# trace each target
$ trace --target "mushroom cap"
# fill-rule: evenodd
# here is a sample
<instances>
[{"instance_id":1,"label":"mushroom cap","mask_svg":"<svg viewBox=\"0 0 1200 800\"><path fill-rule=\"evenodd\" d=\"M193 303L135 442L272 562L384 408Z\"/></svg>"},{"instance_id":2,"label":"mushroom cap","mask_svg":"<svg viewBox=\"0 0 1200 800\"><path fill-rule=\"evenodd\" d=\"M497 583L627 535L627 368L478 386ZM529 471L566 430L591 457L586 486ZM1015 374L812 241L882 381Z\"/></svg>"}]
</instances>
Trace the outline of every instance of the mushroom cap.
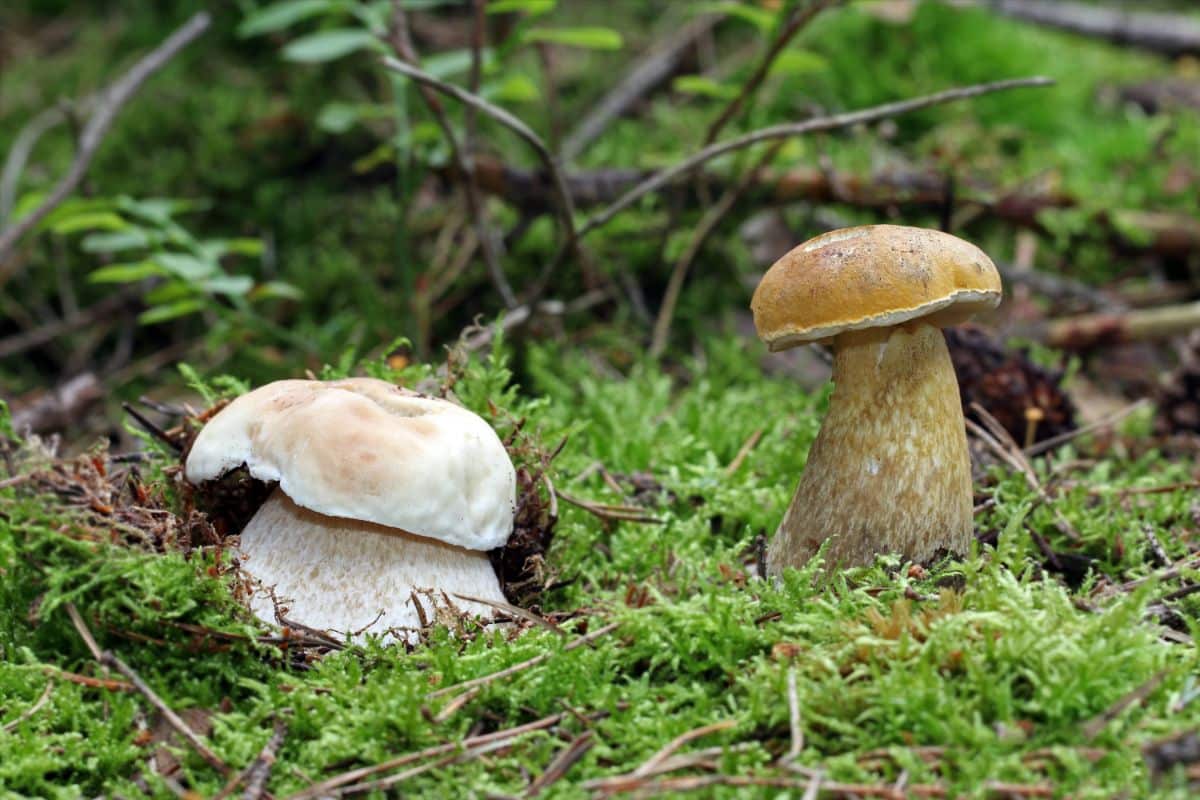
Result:
<instances>
[{"instance_id":1,"label":"mushroom cap","mask_svg":"<svg viewBox=\"0 0 1200 800\"><path fill-rule=\"evenodd\" d=\"M427 397L376 379L355 378L337 381L287 380L271 383L234 400L207 423L193 443L185 468L186 478L196 485L243 465L255 479L278 483L281 490L298 505L324 515L374 523L474 550L486 550L504 545L512 531L515 503L516 474L502 442L484 419L450 402Z\"/></svg>"},{"instance_id":2,"label":"mushroom cap","mask_svg":"<svg viewBox=\"0 0 1200 800\"><path fill-rule=\"evenodd\" d=\"M952 235L935 230L893 225L872 225L835 230L816 237L792 249L769 268L756 289L751 305L758 336L774 351L829 338L846 331L890 326L920 318L937 325L957 324L980 311L995 307L1001 299L1001 281L994 264L979 248Z\"/></svg>"}]
</instances>

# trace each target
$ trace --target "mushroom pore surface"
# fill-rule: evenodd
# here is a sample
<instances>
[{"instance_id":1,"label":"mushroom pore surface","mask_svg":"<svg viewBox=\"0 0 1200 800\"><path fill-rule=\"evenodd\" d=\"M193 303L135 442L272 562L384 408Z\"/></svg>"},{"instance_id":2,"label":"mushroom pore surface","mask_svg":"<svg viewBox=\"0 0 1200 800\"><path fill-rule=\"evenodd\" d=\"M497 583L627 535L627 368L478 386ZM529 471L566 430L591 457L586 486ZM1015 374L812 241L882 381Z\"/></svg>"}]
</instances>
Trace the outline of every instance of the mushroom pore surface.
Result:
<instances>
[{"instance_id":1,"label":"mushroom pore surface","mask_svg":"<svg viewBox=\"0 0 1200 800\"><path fill-rule=\"evenodd\" d=\"M916 562L928 562L940 549L962 554L968 547L973 532L970 464L956 377L941 329L920 319L900 326L848 332L834 338L833 393L826 418L812 447L796 493L767 552L767 573L777 575L788 567L802 567L829 538L824 560L827 566L869 565L877 553L894 553Z\"/></svg>"},{"instance_id":2,"label":"mushroom pore surface","mask_svg":"<svg viewBox=\"0 0 1200 800\"><path fill-rule=\"evenodd\" d=\"M443 592L457 609L486 618L493 616L494 608L455 597L461 594L496 602L506 602L486 551L470 550L373 523L323 515L297 505L278 487L241 533L240 549L246 570L256 581L250 607L262 619L275 620L275 604L268 589L286 610L287 618L313 628L349 633L362 630L382 634L393 628L416 629L435 618L435 609L446 608ZM400 639L414 640L414 632L400 632ZM417 612L416 603L421 603L425 619ZM431 597L421 590L433 590Z\"/></svg>"}]
</instances>

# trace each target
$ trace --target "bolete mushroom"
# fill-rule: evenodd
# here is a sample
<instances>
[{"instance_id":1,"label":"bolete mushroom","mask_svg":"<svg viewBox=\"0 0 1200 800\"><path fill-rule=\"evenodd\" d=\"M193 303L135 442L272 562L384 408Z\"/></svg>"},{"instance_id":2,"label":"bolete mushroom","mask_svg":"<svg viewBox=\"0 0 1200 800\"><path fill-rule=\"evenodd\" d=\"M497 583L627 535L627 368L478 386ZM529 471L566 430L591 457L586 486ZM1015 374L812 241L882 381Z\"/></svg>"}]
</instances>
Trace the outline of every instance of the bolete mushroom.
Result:
<instances>
[{"instance_id":1,"label":"bolete mushroom","mask_svg":"<svg viewBox=\"0 0 1200 800\"><path fill-rule=\"evenodd\" d=\"M313 628L343 632L415 629L447 602L478 616L492 616L493 607L455 597L459 594L502 603L504 597L486 551L505 544L513 528L516 478L514 468L501 441L484 419L452 403L403 390L381 380L358 378L331 382L288 380L272 383L237 398L208 421L193 443L185 468L187 480L197 485L244 465L253 478L279 484L241 533L242 568L257 584L250 607L262 620L275 621L276 599L288 608L288 619Z\"/></svg>"},{"instance_id":2,"label":"bolete mushroom","mask_svg":"<svg viewBox=\"0 0 1200 800\"><path fill-rule=\"evenodd\" d=\"M832 345L834 393L795 494L767 551L767 572L774 575L807 562L828 539L825 564L847 566L870 564L877 554L896 554L915 562L927 562L942 550L958 554L966 552L973 532L971 472L958 386L941 327L959 323L979 311L996 306L1001 298L1001 282L993 262L976 246L943 232L902 226L878 225L836 230L816 237L789 251L768 270L755 291L751 305L758 334L773 352L816 341Z\"/></svg>"}]
</instances>

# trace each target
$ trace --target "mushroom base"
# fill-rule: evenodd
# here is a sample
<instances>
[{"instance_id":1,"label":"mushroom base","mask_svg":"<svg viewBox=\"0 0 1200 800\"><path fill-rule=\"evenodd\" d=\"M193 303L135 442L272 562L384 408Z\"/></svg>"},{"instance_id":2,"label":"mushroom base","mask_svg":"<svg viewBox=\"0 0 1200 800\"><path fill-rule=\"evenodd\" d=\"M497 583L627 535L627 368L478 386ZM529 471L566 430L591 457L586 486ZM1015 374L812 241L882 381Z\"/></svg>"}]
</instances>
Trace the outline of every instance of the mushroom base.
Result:
<instances>
[{"instance_id":1,"label":"mushroom base","mask_svg":"<svg viewBox=\"0 0 1200 800\"><path fill-rule=\"evenodd\" d=\"M877 554L895 554L917 563L930 561L941 550L962 554L968 549L973 533L972 486L969 457L957 381L941 329L916 321L899 327L843 333L834 339L833 393L826 418L809 454L802 478L781 524L767 551L767 572L772 575L805 564L828 539L824 562L829 567L870 565Z\"/></svg>"},{"instance_id":2,"label":"mushroom base","mask_svg":"<svg viewBox=\"0 0 1200 800\"><path fill-rule=\"evenodd\" d=\"M327 516L299 507L277 487L241 533L242 568L255 582L250 608L261 620L276 623L276 604L287 619L315 629L336 631L353 639L364 633L390 634L406 641L415 641L416 630L454 610L489 619L494 613L493 607L459 599L457 593L496 602L506 602L486 552L469 550L371 523Z\"/></svg>"}]
</instances>

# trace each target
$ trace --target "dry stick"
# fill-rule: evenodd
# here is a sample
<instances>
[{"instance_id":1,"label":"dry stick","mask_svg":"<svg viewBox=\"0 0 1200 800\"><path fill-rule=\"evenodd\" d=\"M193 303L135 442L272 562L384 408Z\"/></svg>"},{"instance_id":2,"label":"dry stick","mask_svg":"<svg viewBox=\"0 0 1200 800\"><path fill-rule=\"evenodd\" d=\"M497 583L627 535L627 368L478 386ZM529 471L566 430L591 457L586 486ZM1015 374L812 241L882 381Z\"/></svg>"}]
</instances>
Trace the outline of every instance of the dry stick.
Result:
<instances>
[{"instance_id":1,"label":"dry stick","mask_svg":"<svg viewBox=\"0 0 1200 800\"><path fill-rule=\"evenodd\" d=\"M1125 407L1094 422L1063 434L1047 439L1028 448L1024 451L1027 456L1034 456L1055 448L1074 439L1099 430L1111 427L1137 411L1147 406L1150 402L1149 398L1144 398Z\"/></svg>"},{"instance_id":2,"label":"dry stick","mask_svg":"<svg viewBox=\"0 0 1200 800\"><path fill-rule=\"evenodd\" d=\"M512 666L490 674L439 689L426 695L430 699L488 684L500 679L505 678L541 663L554 656L554 652L545 652ZM613 622L576 639L566 645L561 652L566 652L591 643L616 629L620 624Z\"/></svg>"},{"instance_id":3,"label":"dry stick","mask_svg":"<svg viewBox=\"0 0 1200 800\"><path fill-rule=\"evenodd\" d=\"M535 150L550 175L559 209L560 218L566 235L568 250L576 247L579 235L574 223L574 206L561 169L556 158L539 136L523 122L509 112L459 87L440 80L412 65L391 57L385 57L383 63L388 68L405 75L418 82L433 88L469 106L475 107L515 133Z\"/></svg>"},{"instance_id":4,"label":"dry stick","mask_svg":"<svg viewBox=\"0 0 1200 800\"><path fill-rule=\"evenodd\" d=\"M1059 0L988 0L987 6L1007 16L1088 36L1105 39L1121 45L1130 45L1173 56L1200 52L1200 22L1190 15L1127 10Z\"/></svg>"},{"instance_id":5,"label":"dry stick","mask_svg":"<svg viewBox=\"0 0 1200 800\"><path fill-rule=\"evenodd\" d=\"M670 77L689 48L702 36L711 30L718 19L717 15L704 15L691 21L655 45L653 49L636 60L629 71L597 104L564 139L561 146L561 155L566 162L574 161L605 130L612 121L623 114L639 100Z\"/></svg>"},{"instance_id":6,"label":"dry stick","mask_svg":"<svg viewBox=\"0 0 1200 800\"><path fill-rule=\"evenodd\" d=\"M264 795L265 785L276 758L276 754L283 741L287 731L287 721L280 716L274 721L273 731L257 757L245 769L231 777L220 791L211 800L222 800L232 794L238 786L244 783L246 788L242 796L244 800L257 800Z\"/></svg>"},{"instance_id":7,"label":"dry stick","mask_svg":"<svg viewBox=\"0 0 1200 800\"><path fill-rule=\"evenodd\" d=\"M724 476L728 478L734 475L740 468L750 453L758 444L765 431L765 427L760 427L753 432L741 446L734 458L724 470Z\"/></svg>"},{"instance_id":8,"label":"dry stick","mask_svg":"<svg viewBox=\"0 0 1200 800\"><path fill-rule=\"evenodd\" d=\"M560 751L546 768L544 772L530 783L525 793L524 797L534 797L562 778L572 766L580 760L594 745L594 731L588 730L577 737L568 745Z\"/></svg>"},{"instance_id":9,"label":"dry stick","mask_svg":"<svg viewBox=\"0 0 1200 800\"><path fill-rule=\"evenodd\" d=\"M1127 708L1146 699L1170 674L1168 670L1161 670L1145 682L1120 698L1102 713L1084 725L1082 731L1085 739L1090 741L1097 737L1109 724Z\"/></svg>"},{"instance_id":10,"label":"dry stick","mask_svg":"<svg viewBox=\"0 0 1200 800\"><path fill-rule=\"evenodd\" d=\"M25 711L15 719L5 724L0 730L6 733L10 733L15 730L23 722L30 718L46 705L50 698L54 684L53 680L48 680L45 688L39 698Z\"/></svg>"},{"instance_id":11,"label":"dry stick","mask_svg":"<svg viewBox=\"0 0 1200 800\"><path fill-rule=\"evenodd\" d=\"M782 776L767 776L718 774L663 779L641 783L630 783L619 788L607 788L604 792L610 794L628 791L637 791L649 796L668 796L674 793L702 789L717 786L746 787L762 787L801 790L808 790L816 776L797 778ZM899 792L891 785L852 784L829 782L822 782L821 789L831 794L903 800L910 797L939 798L948 796L945 787L934 784L917 784L906 786L903 792Z\"/></svg>"},{"instance_id":12,"label":"dry stick","mask_svg":"<svg viewBox=\"0 0 1200 800\"><path fill-rule=\"evenodd\" d=\"M320 782L289 796L286 800L304 800L308 798L325 796L330 792L376 774L428 758L449 755L444 764L459 757L461 751L507 741L529 732L544 729L559 723L565 715L558 713L523 725L465 739L460 742L450 742L429 747L423 750L403 755L375 765L355 769ZM422 771L438 766L438 761L415 768ZM391 779L397 779L406 773L401 773Z\"/></svg>"},{"instance_id":13,"label":"dry stick","mask_svg":"<svg viewBox=\"0 0 1200 800\"><path fill-rule=\"evenodd\" d=\"M73 624L96 661L103 666L114 669L122 674L159 712L167 722L172 727L182 736L205 761L222 775L229 775L231 770L202 740L183 719L178 716L128 665L110 651L101 651L90 630L73 603L67 603L65 608Z\"/></svg>"},{"instance_id":14,"label":"dry stick","mask_svg":"<svg viewBox=\"0 0 1200 800\"><path fill-rule=\"evenodd\" d=\"M434 722L439 724L444 722L465 705L479 695L482 690L481 687L475 687L460 694L449 702L432 718Z\"/></svg>"},{"instance_id":15,"label":"dry stick","mask_svg":"<svg viewBox=\"0 0 1200 800\"><path fill-rule=\"evenodd\" d=\"M489 606L516 618L524 619L565 638L568 634L560 627L549 620L529 610L521 608L510 603L481 598L475 596L453 593L456 598Z\"/></svg>"},{"instance_id":16,"label":"dry stick","mask_svg":"<svg viewBox=\"0 0 1200 800\"><path fill-rule=\"evenodd\" d=\"M743 83L739 92L708 128L704 141L705 146L714 142L724 127L739 114L747 101L751 99L768 76L771 67L787 45L814 17L827 8L840 4L844 0L811 0L804 8L795 10L779 31L752 75Z\"/></svg>"},{"instance_id":17,"label":"dry stick","mask_svg":"<svg viewBox=\"0 0 1200 800\"><path fill-rule=\"evenodd\" d=\"M483 212L483 203L468 152L458 141L440 99L426 84L418 83L419 93L440 128L450 150L452 159L462 176L467 209L491 278L506 307L512 308L517 305L516 296L504 273L493 239L487 230ZM419 63L419 58L412 43L408 27L406 14L401 0L393 0L393 24L388 41L398 56L408 63ZM473 68L477 68L478 52L473 50ZM473 123L468 128L468 148ZM468 104L469 111L474 109Z\"/></svg>"},{"instance_id":18,"label":"dry stick","mask_svg":"<svg viewBox=\"0 0 1200 800\"><path fill-rule=\"evenodd\" d=\"M773 159L786 140L778 140L763 153L753 168L746 171L738 181L725 192L717 203L710 207L698 224L687 246L672 269L658 315L655 321L649 353L652 358L658 358L666 348L675 309L690 267L713 232L752 183L758 170Z\"/></svg>"},{"instance_id":19,"label":"dry stick","mask_svg":"<svg viewBox=\"0 0 1200 800\"><path fill-rule=\"evenodd\" d=\"M736 720L723 720L688 731L676 737L667 744L631 773L633 776L640 777L652 773L660 766L662 762L669 758L683 746L692 741L710 734L734 727L738 724Z\"/></svg>"},{"instance_id":20,"label":"dry stick","mask_svg":"<svg viewBox=\"0 0 1200 800\"><path fill-rule=\"evenodd\" d=\"M1054 81L1044 76L999 81L956 88L912 99L888 103L856 111L768 127L710 145L676 164L659 171L636 185L613 203L584 222L577 230L577 236L582 237L603 225L646 195L663 187L679 176L690 173L694 168L719 156L765 141L848 127L868 123L937 105L1012 89L1052 86Z\"/></svg>"},{"instance_id":21,"label":"dry stick","mask_svg":"<svg viewBox=\"0 0 1200 800\"><path fill-rule=\"evenodd\" d=\"M779 760L785 764L790 763L799 757L805 746L803 729L798 695L796 670L793 668L788 670L787 681L787 691L789 711L790 739L791 743L788 752Z\"/></svg>"},{"instance_id":22,"label":"dry stick","mask_svg":"<svg viewBox=\"0 0 1200 800\"><path fill-rule=\"evenodd\" d=\"M102 689L108 691L132 692L137 690L132 684L117 680L96 678L75 673L44 665L43 671L47 674L72 683L90 688Z\"/></svg>"},{"instance_id":23,"label":"dry stick","mask_svg":"<svg viewBox=\"0 0 1200 800\"><path fill-rule=\"evenodd\" d=\"M166 64L179 52L209 27L212 17L206 12L199 12L155 49L141 59L124 75L98 96L95 108L81 134L76 155L66 174L44 200L31 212L0 232L0 264L5 261L16 242L66 199L83 179L105 135L121 109L147 79Z\"/></svg>"},{"instance_id":24,"label":"dry stick","mask_svg":"<svg viewBox=\"0 0 1200 800\"><path fill-rule=\"evenodd\" d=\"M666 520L644 514L640 509L629 506L622 506L596 503L575 497L558 488L556 495L567 502L593 514L601 519L649 524L666 524Z\"/></svg>"}]
</instances>

